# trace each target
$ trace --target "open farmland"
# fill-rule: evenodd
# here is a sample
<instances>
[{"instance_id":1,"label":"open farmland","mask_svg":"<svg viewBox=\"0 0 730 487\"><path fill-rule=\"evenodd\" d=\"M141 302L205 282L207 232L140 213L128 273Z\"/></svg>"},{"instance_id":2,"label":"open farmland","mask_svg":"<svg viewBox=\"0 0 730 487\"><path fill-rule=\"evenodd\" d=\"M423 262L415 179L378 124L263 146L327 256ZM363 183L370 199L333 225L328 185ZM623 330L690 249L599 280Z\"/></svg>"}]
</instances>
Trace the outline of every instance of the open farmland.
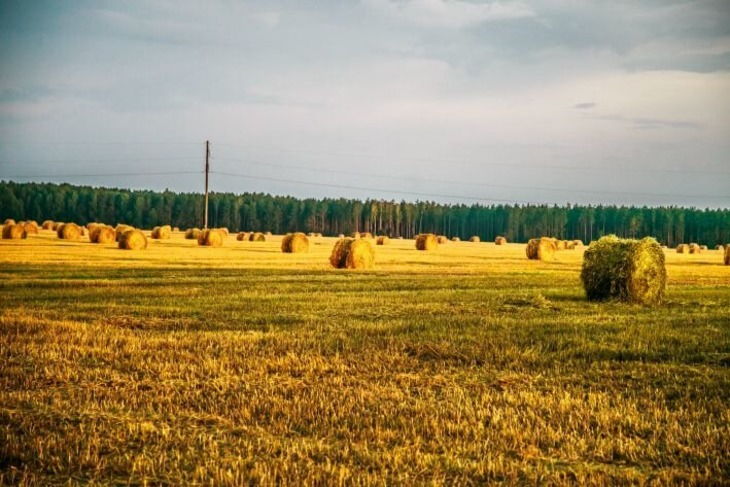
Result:
<instances>
[{"instance_id":1,"label":"open farmland","mask_svg":"<svg viewBox=\"0 0 730 487\"><path fill-rule=\"evenodd\" d=\"M418 252L412 240L394 240L376 248L376 268L368 271L334 270L327 262L334 238L315 238L309 253L282 254L279 236L264 242L238 242L232 234L221 248L201 247L178 232L142 251L122 251L113 246L58 240L51 231L23 240L0 240L0 477L5 484L98 483L239 485L252 480L267 484L414 484L433 483L482 484L489 481L532 484L579 482L598 485L637 483L728 484L730 473L730 267L723 265L720 250L691 255L666 250L668 285L665 303L655 309L613 302L587 302L579 280L582 250L559 251L555 262L527 261L523 244L450 242L431 252Z\"/></svg>"}]
</instances>

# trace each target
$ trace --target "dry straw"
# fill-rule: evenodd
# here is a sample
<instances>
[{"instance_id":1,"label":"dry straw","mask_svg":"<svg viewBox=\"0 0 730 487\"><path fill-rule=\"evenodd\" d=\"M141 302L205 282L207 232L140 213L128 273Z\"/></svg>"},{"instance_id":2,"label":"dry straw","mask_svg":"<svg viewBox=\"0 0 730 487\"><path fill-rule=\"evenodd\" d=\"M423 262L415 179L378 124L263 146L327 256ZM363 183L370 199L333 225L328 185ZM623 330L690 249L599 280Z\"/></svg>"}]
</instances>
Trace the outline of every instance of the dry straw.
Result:
<instances>
[{"instance_id":1,"label":"dry straw","mask_svg":"<svg viewBox=\"0 0 730 487\"><path fill-rule=\"evenodd\" d=\"M220 230L216 229L206 229L201 231L198 237L198 244L201 246L220 247L223 245L224 235Z\"/></svg>"},{"instance_id":2,"label":"dry straw","mask_svg":"<svg viewBox=\"0 0 730 487\"><path fill-rule=\"evenodd\" d=\"M123 233L129 230L133 230L135 228L131 226L124 224L118 224L115 229L117 242L119 242Z\"/></svg>"},{"instance_id":3,"label":"dry straw","mask_svg":"<svg viewBox=\"0 0 730 487\"><path fill-rule=\"evenodd\" d=\"M698 244L694 243L690 243L689 246L689 253L692 254L697 254L701 253L702 249L701 248Z\"/></svg>"},{"instance_id":4,"label":"dry straw","mask_svg":"<svg viewBox=\"0 0 730 487\"><path fill-rule=\"evenodd\" d=\"M706 251L708 250L708 246L706 245L700 245L700 250L702 251Z\"/></svg>"},{"instance_id":5,"label":"dry straw","mask_svg":"<svg viewBox=\"0 0 730 487\"><path fill-rule=\"evenodd\" d=\"M507 240L505 237L501 236L497 236L495 239L495 244L498 245L503 245L507 244Z\"/></svg>"},{"instance_id":6,"label":"dry straw","mask_svg":"<svg viewBox=\"0 0 730 487\"><path fill-rule=\"evenodd\" d=\"M201 231L199 228L195 227L194 228L190 228L185 231L184 238L190 240L197 240Z\"/></svg>"},{"instance_id":7,"label":"dry straw","mask_svg":"<svg viewBox=\"0 0 730 487\"><path fill-rule=\"evenodd\" d=\"M118 248L128 250L137 250L146 249L148 245L147 237L145 235L142 231L132 228L124 231L121 235L118 241Z\"/></svg>"},{"instance_id":8,"label":"dry straw","mask_svg":"<svg viewBox=\"0 0 730 487\"><path fill-rule=\"evenodd\" d=\"M726 244L724 250L724 264L726 265L730 265L730 244Z\"/></svg>"},{"instance_id":9,"label":"dry straw","mask_svg":"<svg viewBox=\"0 0 730 487\"><path fill-rule=\"evenodd\" d=\"M25 230L28 235L37 235L39 232L39 228L36 222L34 221L24 221L26 222L21 222L24 227Z\"/></svg>"},{"instance_id":10,"label":"dry straw","mask_svg":"<svg viewBox=\"0 0 730 487\"><path fill-rule=\"evenodd\" d=\"M3 226L11 226L16 224L16 221L10 217L3 222Z\"/></svg>"},{"instance_id":11,"label":"dry straw","mask_svg":"<svg viewBox=\"0 0 730 487\"><path fill-rule=\"evenodd\" d=\"M59 226L56 231L58 238L68 240L79 240L82 235L82 230L79 226L74 223L64 223Z\"/></svg>"},{"instance_id":12,"label":"dry straw","mask_svg":"<svg viewBox=\"0 0 730 487\"><path fill-rule=\"evenodd\" d=\"M53 222L52 230L55 232L56 231L57 231L60 226L63 225L63 222Z\"/></svg>"},{"instance_id":13,"label":"dry straw","mask_svg":"<svg viewBox=\"0 0 730 487\"><path fill-rule=\"evenodd\" d=\"M116 234L115 229L109 226L103 225L94 225L89 231L90 242L100 244L108 244L116 242Z\"/></svg>"},{"instance_id":14,"label":"dry straw","mask_svg":"<svg viewBox=\"0 0 730 487\"><path fill-rule=\"evenodd\" d=\"M621 239L614 235L609 235L591 243L584 255L581 277L588 300L617 299L623 301L648 305L660 304L663 298L667 279L664 253L656 240L652 238L646 238L639 240Z\"/></svg>"},{"instance_id":15,"label":"dry straw","mask_svg":"<svg viewBox=\"0 0 730 487\"><path fill-rule=\"evenodd\" d=\"M390 238L386 236L379 236L376 241L376 244L379 245L385 245L389 244L390 240Z\"/></svg>"},{"instance_id":16,"label":"dry straw","mask_svg":"<svg viewBox=\"0 0 730 487\"><path fill-rule=\"evenodd\" d=\"M579 247L584 245L584 243L580 240L573 240L572 243L573 243L575 247Z\"/></svg>"},{"instance_id":17,"label":"dry straw","mask_svg":"<svg viewBox=\"0 0 730 487\"><path fill-rule=\"evenodd\" d=\"M27 238L27 233L23 224L12 223L10 224L4 224L2 227L2 239L23 239Z\"/></svg>"},{"instance_id":18,"label":"dry straw","mask_svg":"<svg viewBox=\"0 0 730 487\"><path fill-rule=\"evenodd\" d=\"M287 253L292 253L309 252L309 238L303 233L297 232L285 235L282 240L281 247L282 252Z\"/></svg>"},{"instance_id":19,"label":"dry straw","mask_svg":"<svg viewBox=\"0 0 730 487\"><path fill-rule=\"evenodd\" d=\"M357 239L361 238L361 234L358 232L353 232L351 235L352 238Z\"/></svg>"},{"instance_id":20,"label":"dry straw","mask_svg":"<svg viewBox=\"0 0 730 487\"><path fill-rule=\"evenodd\" d=\"M151 236L154 239L170 239L172 233L172 229L170 225L164 225L162 226L157 226L152 229Z\"/></svg>"},{"instance_id":21,"label":"dry straw","mask_svg":"<svg viewBox=\"0 0 730 487\"><path fill-rule=\"evenodd\" d=\"M247 232L238 232L236 237L237 241L248 241L249 239L249 233Z\"/></svg>"},{"instance_id":22,"label":"dry straw","mask_svg":"<svg viewBox=\"0 0 730 487\"><path fill-rule=\"evenodd\" d=\"M439 235L441 236L437 236L437 242L440 244L445 244L449 242L448 238L445 236Z\"/></svg>"},{"instance_id":23,"label":"dry straw","mask_svg":"<svg viewBox=\"0 0 730 487\"><path fill-rule=\"evenodd\" d=\"M563 240L553 239L555 242L557 251L558 250L566 250L567 248L567 241Z\"/></svg>"},{"instance_id":24,"label":"dry straw","mask_svg":"<svg viewBox=\"0 0 730 487\"><path fill-rule=\"evenodd\" d=\"M427 234L419 234L416 238L415 244L417 250L426 251L430 251L438 249L438 240L434 234L429 233Z\"/></svg>"},{"instance_id":25,"label":"dry straw","mask_svg":"<svg viewBox=\"0 0 730 487\"><path fill-rule=\"evenodd\" d=\"M373 267L374 263L374 249L368 240L362 239L345 238L337 241L330 256L330 262L332 266L336 268L357 269L368 269Z\"/></svg>"},{"instance_id":26,"label":"dry straw","mask_svg":"<svg viewBox=\"0 0 730 487\"><path fill-rule=\"evenodd\" d=\"M372 239L374 238L371 232L364 232L360 234L360 238L363 239Z\"/></svg>"},{"instance_id":27,"label":"dry straw","mask_svg":"<svg viewBox=\"0 0 730 487\"><path fill-rule=\"evenodd\" d=\"M479 236L473 235L475 236L470 237L469 240L470 242L474 242L476 243L481 241Z\"/></svg>"},{"instance_id":28,"label":"dry straw","mask_svg":"<svg viewBox=\"0 0 730 487\"><path fill-rule=\"evenodd\" d=\"M542 237L538 239L530 239L526 247L526 254L528 259L535 260L541 260L545 261L554 260L557 249L555 238Z\"/></svg>"},{"instance_id":29,"label":"dry straw","mask_svg":"<svg viewBox=\"0 0 730 487\"><path fill-rule=\"evenodd\" d=\"M42 229L45 230L53 230L54 222L51 220L45 220L42 224Z\"/></svg>"},{"instance_id":30,"label":"dry straw","mask_svg":"<svg viewBox=\"0 0 730 487\"><path fill-rule=\"evenodd\" d=\"M222 233L222 235L227 236L229 235L229 229L226 227L220 227L215 229Z\"/></svg>"},{"instance_id":31,"label":"dry straw","mask_svg":"<svg viewBox=\"0 0 730 487\"><path fill-rule=\"evenodd\" d=\"M267 238L265 234L260 232L254 232L250 234L249 240L255 242L265 242Z\"/></svg>"},{"instance_id":32,"label":"dry straw","mask_svg":"<svg viewBox=\"0 0 730 487\"><path fill-rule=\"evenodd\" d=\"M676 249L677 253L683 253L681 254L688 253L689 253L690 249L689 245L687 244L679 244Z\"/></svg>"},{"instance_id":33,"label":"dry straw","mask_svg":"<svg viewBox=\"0 0 730 487\"><path fill-rule=\"evenodd\" d=\"M723 244L718 244L715 248L715 250L725 250L725 246L721 245Z\"/></svg>"},{"instance_id":34,"label":"dry straw","mask_svg":"<svg viewBox=\"0 0 730 487\"><path fill-rule=\"evenodd\" d=\"M462 240L457 236L453 236L451 240L454 242L459 242Z\"/></svg>"}]
</instances>

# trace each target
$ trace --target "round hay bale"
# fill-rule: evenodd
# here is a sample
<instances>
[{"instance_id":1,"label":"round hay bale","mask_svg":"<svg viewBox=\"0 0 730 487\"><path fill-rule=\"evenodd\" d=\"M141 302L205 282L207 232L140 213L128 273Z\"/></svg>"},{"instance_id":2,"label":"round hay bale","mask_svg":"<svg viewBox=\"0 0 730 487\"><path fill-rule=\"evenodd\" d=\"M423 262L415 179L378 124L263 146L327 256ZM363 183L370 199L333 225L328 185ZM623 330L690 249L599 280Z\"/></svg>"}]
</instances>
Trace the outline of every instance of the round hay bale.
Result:
<instances>
[{"instance_id":1,"label":"round hay bale","mask_svg":"<svg viewBox=\"0 0 730 487\"><path fill-rule=\"evenodd\" d=\"M198 244L201 246L220 247L223 245L224 235L220 230L214 229L206 229L201 231L198 237Z\"/></svg>"},{"instance_id":2,"label":"round hay bale","mask_svg":"<svg viewBox=\"0 0 730 487\"><path fill-rule=\"evenodd\" d=\"M588 300L603 300L612 298L634 303L649 305L660 304L663 298L667 279L664 253L656 240L652 238L646 238L639 240L621 239L614 235L609 235L591 243L584 255L581 277Z\"/></svg>"},{"instance_id":3,"label":"round hay bale","mask_svg":"<svg viewBox=\"0 0 730 487\"><path fill-rule=\"evenodd\" d=\"M497 236L495 239L495 244L498 245L503 245L507 244L507 240L505 237L501 236Z\"/></svg>"},{"instance_id":4,"label":"round hay bale","mask_svg":"<svg viewBox=\"0 0 730 487\"><path fill-rule=\"evenodd\" d=\"M60 226L63 225L63 222L53 222L52 230L55 232L56 231L57 231Z\"/></svg>"},{"instance_id":5,"label":"round hay bale","mask_svg":"<svg viewBox=\"0 0 730 487\"><path fill-rule=\"evenodd\" d=\"M440 244L445 244L449 242L448 238L445 236L440 235L438 236L437 237L437 242Z\"/></svg>"},{"instance_id":6,"label":"round hay bale","mask_svg":"<svg viewBox=\"0 0 730 487\"><path fill-rule=\"evenodd\" d=\"M157 226L153 228L151 234L151 238L160 240L163 239L170 239L172 233L172 229L170 225L164 225L162 226Z\"/></svg>"},{"instance_id":7,"label":"round hay bale","mask_svg":"<svg viewBox=\"0 0 730 487\"><path fill-rule=\"evenodd\" d=\"M254 232L250 234L249 240L255 242L265 242L266 240L266 235L260 232Z\"/></svg>"},{"instance_id":8,"label":"round hay bale","mask_svg":"<svg viewBox=\"0 0 730 487\"><path fill-rule=\"evenodd\" d=\"M557 250L555 239L544 237L537 239L530 239L526 247L526 254L528 259L535 260L540 260L547 261L554 260L554 255Z\"/></svg>"},{"instance_id":9,"label":"round hay bale","mask_svg":"<svg viewBox=\"0 0 730 487\"><path fill-rule=\"evenodd\" d=\"M45 230L53 230L54 222L51 220L45 220L42 224L42 229Z\"/></svg>"},{"instance_id":10,"label":"round hay bale","mask_svg":"<svg viewBox=\"0 0 730 487\"><path fill-rule=\"evenodd\" d=\"M89 234L90 242L100 244L108 244L116 242L116 234L115 229L109 226L103 225L96 225L91 229L89 230Z\"/></svg>"},{"instance_id":11,"label":"round hay bale","mask_svg":"<svg viewBox=\"0 0 730 487\"><path fill-rule=\"evenodd\" d=\"M376 241L376 244L379 245L385 245L389 244L390 238L386 236L379 236Z\"/></svg>"},{"instance_id":12,"label":"round hay bale","mask_svg":"<svg viewBox=\"0 0 730 487\"><path fill-rule=\"evenodd\" d=\"M575 240L573 240L572 243L573 243L575 247L579 247L584 245L584 244L581 240L577 239Z\"/></svg>"},{"instance_id":13,"label":"round hay bale","mask_svg":"<svg viewBox=\"0 0 730 487\"><path fill-rule=\"evenodd\" d=\"M173 232L180 232L180 228L176 226L177 227L173 227Z\"/></svg>"},{"instance_id":14,"label":"round hay bale","mask_svg":"<svg viewBox=\"0 0 730 487\"><path fill-rule=\"evenodd\" d=\"M330 262L332 266L336 268L357 269L368 269L373 267L374 263L374 249L368 240L364 239L345 238L337 241L330 256Z\"/></svg>"},{"instance_id":15,"label":"round hay bale","mask_svg":"<svg viewBox=\"0 0 730 487\"><path fill-rule=\"evenodd\" d=\"M148 245L148 239L142 231L131 228L124 231L121 235L118 242L118 248L128 250L137 250L146 249Z\"/></svg>"},{"instance_id":16,"label":"round hay bale","mask_svg":"<svg viewBox=\"0 0 730 487\"><path fill-rule=\"evenodd\" d=\"M117 242L119 242L123 233L129 230L133 230L135 228L131 226L124 224L118 224L115 228Z\"/></svg>"},{"instance_id":17,"label":"round hay bale","mask_svg":"<svg viewBox=\"0 0 730 487\"><path fill-rule=\"evenodd\" d=\"M701 253L702 249L701 248L698 244L694 243L690 243L689 246L689 253L692 254L697 254Z\"/></svg>"},{"instance_id":18,"label":"round hay bale","mask_svg":"<svg viewBox=\"0 0 730 487\"><path fill-rule=\"evenodd\" d=\"M473 242L477 243L481 241L479 236L476 236L476 235L469 238L469 242Z\"/></svg>"},{"instance_id":19,"label":"round hay bale","mask_svg":"<svg viewBox=\"0 0 730 487\"><path fill-rule=\"evenodd\" d=\"M249 233L247 232L238 232L236 237L237 241L248 241L249 239Z\"/></svg>"},{"instance_id":20,"label":"round hay bale","mask_svg":"<svg viewBox=\"0 0 730 487\"><path fill-rule=\"evenodd\" d=\"M708 246L706 245L700 245L700 250L702 251L706 251L708 250Z\"/></svg>"},{"instance_id":21,"label":"round hay bale","mask_svg":"<svg viewBox=\"0 0 730 487\"><path fill-rule=\"evenodd\" d=\"M361 234L358 232L353 232L351 235L352 238L357 239L361 238Z\"/></svg>"},{"instance_id":22,"label":"round hay bale","mask_svg":"<svg viewBox=\"0 0 730 487\"><path fill-rule=\"evenodd\" d=\"M228 236L229 234L229 229L226 227L219 227L215 229L218 230L224 236Z\"/></svg>"},{"instance_id":23,"label":"round hay bale","mask_svg":"<svg viewBox=\"0 0 730 487\"><path fill-rule=\"evenodd\" d=\"M79 226L74 223L64 223L59 226L56 231L58 238L68 240L79 240L82 235L82 230Z\"/></svg>"},{"instance_id":24,"label":"round hay bale","mask_svg":"<svg viewBox=\"0 0 730 487\"><path fill-rule=\"evenodd\" d=\"M558 250L566 250L567 248L567 241L563 240L554 239L555 241L557 251Z\"/></svg>"},{"instance_id":25,"label":"round hay bale","mask_svg":"<svg viewBox=\"0 0 730 487\"><path fill-rule=\"evenodd\" d=\"M726 265L730 265L730 244L726 244L724 250L724 264Z\"/></svg>"},{"instance_id":26,"label":"round hay bale","mask_svg":"<svg viewBox=\"0 0 730 487\"><path fill-rule=\"evenodd\" d=\"M198 237L201 231L199 228L195 227L194 228L190 228L185 231L184 238L190 240L197 240Z\"/></svg>"},{"instance_id":27,"label":"round hay bale","mask_svg":"<svg viewBox=\"0 0 730 487\"><path fill-rule=\"evenodd\" d=\"M338 233L338 239L342 239L345 238L344 234L340 233L339 235Z\"/></svg>"},{"instance_id":28,"label":"round hay bale","mask_svg":"<svg viewBox=\"0 0 730 487\"><path fill-rule=\"evenodd\" d=\"M455 236L450 239L454 242L459 242L462 240L459 237Z\"/></svg>"},{"instance_id":29,"label":"round hay bale","mask_svg":"<svg viewBox=\"0 0 730 487\"><path fill-rule=\"evenodd\" d=\"M574 250L576 247L575 243L572 241L566 241L566 250Z\"/></svg>"},{"instance_id":30,"label":"round hay bale","mask_svg":"<svg viewBox=\"0 0 730 487\"><path fill-rule=\"evenodd\" d=\"M360 238L363 239L372 239L374 238L372 233L370 232L364 232L360 234Z\"/></svg>"},{"instance_id":31,"label":"round hay bale","mask_svg":"<svg viewBox=\"0 0 730 487\"><path fill-rule=\"evenodd\" d=\"M687 244L679 244L676 249L677 253L683 253L681 254L688 253L689 253L689 245Z\"/></svg>"},{"instance_id":32,"label":"round hay bale","mask_svg":"<svg viewBox=\"0 0 730 487\"><path fill-rule=\"evenodd\" d=\"M267 231L266 233L265 231L265 235L268 237L269 236L273 236L272 232L271 231Z\"/></svg>"},{"instance_id":33,"label":"round hay bale","mask_svg":"<svg viewBox=\"0 0 730 487\"><path fill-rule=\"evenodd\" d=\"M23 239L27 238L27 233L24 225L15 223L10 224L4 224L2 227L2 239Z\"/></svg>"},{"instance_id":34,"label":"round hay bale","mask_svg":"<svg viewBox=\"0 0 730 487\"><path fill-rule=\"evenodd\" d=\"M309 252L309 238L303 233L297 232L295 233L291 233L284 236L281 243L281 250L285 253L292 253Z\"/></svg>"},{"instance_id":35,"label":"round hay bale","mask_svg":"<svg viewBox=\"0 0 730 487\"><path fill-rule=\"evenodd\" d=\"M11 226L16 224L17 223L14 219L10 218L9 218L5 220L4 219L3 226Z\"/></svg>"},{"instance_id":36,"label":"round hay bale","mask_svg":"<svg viewBox=\"0 0 730 487\"><path fill-rule=\"evenodd\" d=\"M27 235L36 235L39 233L39 229L37 223L34 221L25 221L27 222L23 222L23 225Z\"/></svg>"},{"instance_id":37,"label":"round hay bale","mask_svg":"<svg viewBox=\"0 0 730 487\"><path fill-rule=\"evenodd\" d=\"M715 250L721 250L721 251L725 249L725 248L722 244L718 244L715 248Z\"/></svg>"},{"instance_id":38,"label":"round hay bale","mask_svg":"<svg viewBox=\"0 0 730 487\"><path fill-rule=\"evenodd\" d=\"M434 234L429 233L427 234L419 234L416 238L415 244L417 250L426 251L430 251L438 249L438 240Z\"/></svg>"},{"instance_id":39,"label":"round hay bale","mask_svg":"<svg viewBox=\"0 0 730 487\"><path fill-rule=\"evenodd\" d=\"M318 238L322 238L323 236L323 234L321 233L315 233L315 237Z\"/></svg>"}]
</instances>

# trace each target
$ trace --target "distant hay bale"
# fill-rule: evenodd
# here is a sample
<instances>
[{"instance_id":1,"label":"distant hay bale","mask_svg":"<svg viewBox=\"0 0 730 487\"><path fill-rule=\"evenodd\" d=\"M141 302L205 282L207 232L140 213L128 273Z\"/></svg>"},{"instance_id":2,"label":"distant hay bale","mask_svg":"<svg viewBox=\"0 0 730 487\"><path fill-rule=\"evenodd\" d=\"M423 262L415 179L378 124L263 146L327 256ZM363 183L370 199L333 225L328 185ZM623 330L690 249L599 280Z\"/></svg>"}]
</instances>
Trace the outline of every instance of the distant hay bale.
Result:
<instances>
[{"instance_id":1,"label":"distant hay bale","mask_svg":"<svg viewBox=\"0 0 730 487\"><path fill-rule=\"evenodd\" d=\"M581 278L588 300L602 300L613 298L629 302L648 305L659 304L663 299L667 278L664 253L656 240L652 238L645 238L640 240L622 239L614 235L608 235L591 244L585 252L581 274Z\"/></svg>"},{"instance_id":2,"label":"distant hay bale","mask_svg":"<svg viewBox=\"0 0 730 487\"><path fill-rule=\"evenodd\" d=\"M527 244L526 251L527 258L533 260L540 260L547 261L554 260L554 255L557 250L555 239L544 237L536 239L530 239Z\"/></svg>"},{"instance_id":3,"label":"distant hay bale","mask_svg":"<svg viewBox=\"0 0 730 487\"><path fill-rule=\"evenodd\" d=\"M27 238L27 233L24 225L15 223L8 224L4 224L2 227L2 239L23 239Z\"/></svg>"},{"instance_id":4,"label":"distant hay bale","mask_svg":"<svg viewBox=\"0 0 730 487\"><path fill-rule=\"evenodd\" d=\"M45 220L42 224L42 229L45 230L53 230L53 228L54 222L51 220Z\"/></svg>"},{"instance_id":5,"label":"distant hay bale","mask_svg":"<svg viewBox=\"0 0 730 487\"><path fill-rule=\"evenodd\" d=\"M190 240L197 240L201 231L199 228L195 227L191 228L189 228L185 231L184 238Z\"/></svg>"},{"instance_id":6,"label":"distant hay bale","mask_svg":"<svg viewBox=\"0 0 730 487\"><path fill-rule=\"evenodd\" d=\"M353 232L351 235L352 238L357 239L361 238L361 234L358 232Z\"/></svg>"},{"instance_id":7,"label":"distant hay bale","mask_svg":"<svg viewBox=\"0 0 730 487\"><path fill-rule=\"evenodd\" d=\"M573 243L575 247L579 247L584 245L585 244L581 241L583 240L576 239L571 242Z\"/></svg>"},{"instance_id":8,"label":"distant hay bale","mask_svg":"<svg viewBox=\"0 0 730 487\"><path fill-rule=\"evenodd\" d=\"M217 229L206 229L201 231L198 237L198 243L200 246L219 247L223 246L224 236L223 232Z\"/></svg>"},{"instance_id":9,"label":"distant hay bale","mask_svg":"<svg viewBox=\"0 0 730 487\"><path fill-rule=\"evenodd\" d=\"M683 253L681 254L688 253L689 253L690 248L688 244L679 244L676 249L677 253Z\"/></svg>"},{"instance_id":10,"label":"distant hay bale","mask_svg":"<svg viewBox=\"0 0 730 487\"><path fill-rule=\"evenodd\" d=\"M82 235L82 230L79 226L74 223L64 223L58 227L56 231L58 238L66 240L79 240Z\"/></svg>"},{"instance_id":11,"label":"distant hay bale","mask_svg":"<svg viewBox=\"0 0 730 487\"><path fill-rule=\"evenodd\" d=\"M438 236L437 237L437 242L440 244L445 244L449 242L448 238L446 236L440 235Z\"/></svg>"},{"instance_id":12,"label":"distant hay bale","mask_svg":"<svg viewBox=\"0 0 730 487\"><path fill-rule=\"evenodd\" d=\"M462 240L457 236L453 236L451 240L454 242L459 242Z\"/></svg>"},{"instance_id":13,"label":"distant hay bale","mask_svg":"<svg viewBox=\"0 0 730 487\"><path fill-rule=\"evenodd\" d=\"M116 242L116 234L115 229L109 226L103 225L96 225L91 229L89 230L89 234L90 242L100 244L108 244Z\"/></svg>"},{"instance_id":14,"label":"distant hay bale","mask_svg":"<svg viewBox=\"0 0 730 487\"><path fill-rule=\"evenodd\" d=\"M507 240L505 237L501 236L497 236L495 239L495 244L498 245L503 245L507 244Z\"/></svg>"},{"instance_id":15,"label":"distant hay bale","mask_svg":"<svg viewBox=\"0 0 730 487\"><path fill-rule=\"evenodd\" d=\"M52 230L55 232L56 231L57 231L60 226L63 225L63 222L53 222Z\"/></svg>"},{"instance_id":16,"label":"distant hay bale","mask_svg":"<svg viewBox=\"0 0 730 487\"><path fill-rule=\"evenodd\" d=\"M249 239L250 241L257 242L265 242L267 238L266 235L260 232L254 232L250 234Z\"/></svg>"},{"instance_id":17,"label":"distant hay bale","mask_svg":"<svg viewBox=\"0 0 730 487\"><path fill-rule=\"evenodd\" d=\"M237 241L248 241L249 239L249 233L247 232L238 232L236 237Z\"/></svg>"},{"instance_id":18,"label":"distant hay bale","mask_svg":"<svg viewBox=\"0 0 730 487\"><path fill-rule=\"evenodd\" d=\"M315 237L319 238L323 237L323 234L321 233L315 233Z\"/></svg>"},{"instance_id":19,"label":"distant hay bale","mask_svg":"<svg viewBox=\"0 0 730 487\"><path fill-rule=\"evenodd\" d=\"M303 233L297 232L295 233L291 233L284 236L281 243L281 250L285 253L292 253L309 252L309 238Z\"/></svg>"},{"instance_id":20,"label":"distant hay bale","mask_svg":"<svg viewBox=\"0 0 730 487\"><path fill-rule=\"evenodd\" d=\"M357 269L368 269L373 267L374 263L374 250L369 240L363 239L345 238L337 241L330 256L330 262L332 266L336 268Z\"/></svg>"},{"instance_id":21,"label":"distant hay bale","mask_svg":"<svg viewBox=\"0 0 730 487\"><path fill-rule=\"evenodd\" d=\"M692 254L697 254L701 253L702 249L701 248L698 244L694 243L690 243L689 246L689 253Z\"/></svg>"},{"instance_id":22,"label":"distant hay bale","mask_svg":"<svg viewBox=\"0 0 730 487\"><path fill-rule=\"evenodd\" d=\"M430 251L438 249L438 239L434 234L428 233L426 234L419 234L416 238L415 245L417 250L426 251Z\"/></svg>"},{"instance_id":23,"label":"distant hay bale","mask_svg":"<svg viewBox=\"0 0 730 487\"><path fill-rule=\"evenodd\" d=\"M273 236L273 235L271 231L267 231L266 233L265 231L265 236Z\"/></svg>"},{"instance_id":24,"label":"distant hay bale","mask_svg":"<svg viewBox=\"0 0 730 487\"><path fill-rule=\"evenodd\" d=\"M389 244L390 238L386 236L379 236L376 241L376 244L379 245L385 245Z\"/></svg>"},{"instance_id":25,"label":"distant hay bale","mask_svg":"<svg viewBox=\"0 0 730 487\"><path fill-rule=\"evenodd\" d=\"M469 242L472 242L477 243L481 241L479 236L474 235L469 238Z\"/></svg>"},{"instance_id":26,"label":"distant hay bale","mask_svg":"<svg viewBox=\"0 0 730 487\"><path fill-rule=\"evenodd\" d=\"M14 219L10 218L9 218L5 220L4 219L3 226L11 226L16 224L17 223Z\"/></svg>"},{"instance_id":27,"label":"distant hay bale","mask_svg":"<svg viewBox=\"0 0 730 487\"><path fill-rule=\"evenodd\" d=\"M555 241L557 251L558 250L566 250L567 248L567 241L564 240L554 239Z\"/></svg>"},{"instance_id":28,"label":"distant hay bale","mask_svg":"<svg viewBox=\"0 0 730 487\"><path fill-rule=\"evenodd\" d=\"M342 239L345 238L344 234L340 233L339 235L338 233L338 239Z\"/></svg>"},{"instance_id":29,"label":"distant hay bale","mask_svg":"<svg viewBox=\"0 0 730 487\"><path fill-rule=\"evenodd\" d=\"M700 250L702 251L706 251L708 250L708 246L706 245L700 245Z\"/></svg>"},{"instance_id":30,"label":"distant hay bale","mask_svg":"<svg viewBox=\"0 0 730 487\"><path fill-rule=\"evenodd\" d=\"M180 228L176 226L177 227L173 227L173 232L180 232Z\"/></svg>"},{"instance_id":31,"label":"distant hay bale","mask_svg":"<svg viewBox=\"0 0 730 487\"><path fill-rule=\"evenodd\" d=\"M118 248L128 250L137 250L146 249L148 245L148 239L142 231L132 228L131 228L124 231L121 235L118 242Z\"/></svg>"},{"instance_id":32,"label":"distant hay bale","mask_svg":"<svg viewBox=\"0 0 730 487\"><path fill-rule=\"evenodd\" d=\"M37 223L34 221L27 221L22 223L27 235L36 235L39 233L39 229Z\"/></svg>"},{"instance_id":33,"label":"distant hay bale","mask_svg":"<svg viewBox=\"0 0 730 487\"><path fill-rule=\"evenodd\" d=\"M572 241L566 241L565 245L566 245L565 249L568 250L574 250L576 247L575 243Z\"/></svg>"},{"instance_id":34,"label":"distant hay bale","mask_svg":"<svg viewBox=\"0 0 730 487\"><path fill-rule=\"evenodd\" d=\"M172 233L172 229L170 225L164 225L162 226L157 226L153 228L151 234L151 238L160 240L165 239L170 239Z\"/></svg>"},{"instance_id":35,"label":"distant hay bale","mask_svg":"<svg viewBox=\"0 0 730 487\"><path fill-rule=\"evenodd\" d=\"M715 248L715 250L725 250L725 246L721 244L718 244Z\"/></svg>"},{"instance_id":36,"label":"distant hay bale","mask_svg":"<svg viewBox=\"0 0 730 487\"><path fill-rule=\"evenodd\" d=\"M363 239L372 239L374 238L372 233L370 232L364 232L360 234L360 238Z\"/></svg>"},{"instance_id":37,"label":"distant hay bale","mask_svg":"<svg viewBox=\"0 0 730 487\"><path fill-rule=\"evenodd\" d=\"M314 232L309 232L307 235L308 237L313 238L316 236Z\"/></svg>"}]
</instances>

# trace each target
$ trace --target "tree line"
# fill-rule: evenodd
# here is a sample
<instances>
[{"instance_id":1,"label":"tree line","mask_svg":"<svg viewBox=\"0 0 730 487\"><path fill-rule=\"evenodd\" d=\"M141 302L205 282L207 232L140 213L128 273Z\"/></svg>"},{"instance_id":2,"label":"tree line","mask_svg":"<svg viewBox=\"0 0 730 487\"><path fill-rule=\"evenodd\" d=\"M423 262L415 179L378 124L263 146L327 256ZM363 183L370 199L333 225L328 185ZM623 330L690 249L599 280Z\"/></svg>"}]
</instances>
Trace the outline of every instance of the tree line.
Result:
<instances>
[{"instance_id":1,"label":"tree line","mask_svg":"<svg viewBox=\"0 0 730 487\"><path fill-rule=\"evenodd\" d=\"M318 232L327 235L347 234L356 231L410 238L419 233L430 232L463 239L476 235L485 241L501 235L514 242L524 242L531 238L544 235L564 239L580 239L587 242L606 234L637 238L649 235L670 246L690 242L712 245L730 242L730 210L674 207L656 207L569 205L517 205L447 204L425 201L412 202L337 198L305 199L259 193L211 193L208 220L211 227L226 227L232 231L269 231L279 234L293 231ZM203 196L198 193L159 192L47 183L21 183L0 180L0 218L41 221L46 219L83 224L94 221L111 224L124 223L143 228L166 224L182 228L201 227L203 219Z\"/></svg>"}]
</instances>

